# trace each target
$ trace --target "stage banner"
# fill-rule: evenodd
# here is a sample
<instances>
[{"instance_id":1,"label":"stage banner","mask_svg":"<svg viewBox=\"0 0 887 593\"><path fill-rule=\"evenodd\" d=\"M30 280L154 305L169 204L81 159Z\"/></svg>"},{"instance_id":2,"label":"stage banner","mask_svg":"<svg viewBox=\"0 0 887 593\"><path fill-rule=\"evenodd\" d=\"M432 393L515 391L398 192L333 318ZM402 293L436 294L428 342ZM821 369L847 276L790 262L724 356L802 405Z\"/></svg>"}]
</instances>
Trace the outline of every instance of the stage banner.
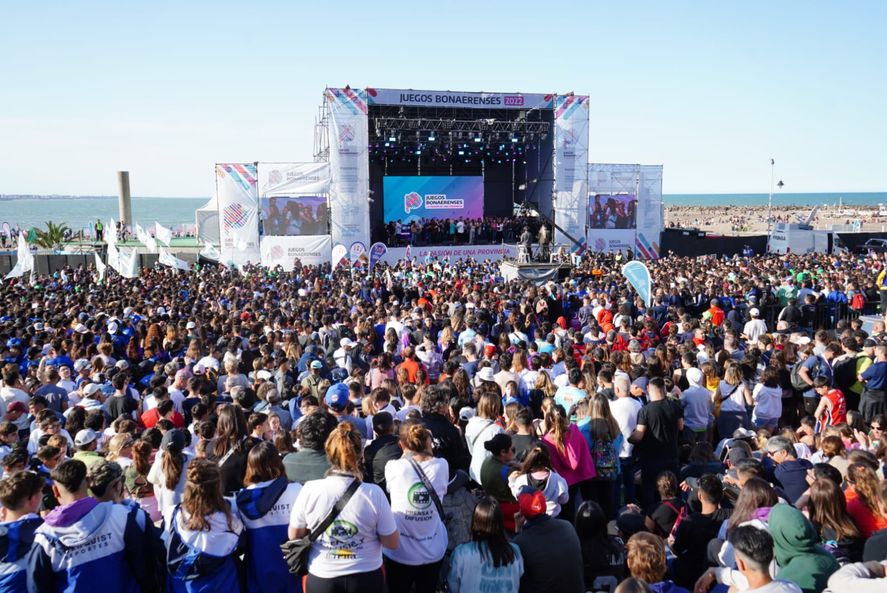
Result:
<instances>
[{"instance_id":1,"label":"stage banner","mask_svg":"<svg viewBox=\"0 0 887 593\"><path fill-rule=\"evenodd\" d=\"M517 258L517 245L499 244L497 245L475 245L428 247L413 246L403 247L391 247L379 260L394 266L397 261L415 258L418 263L430 264L434 261L453 261L471 258L479 262L487 260L494 261L499 261L505 258Z\"/></svg>"},{"instance_id":2,"label":"stage banner","mask_svg":"<svg viewBox=\"0 0 887 593\"><path fill-rule=\"evenodd\" d=\"M348 254L348 249L344 245L340 244L336 244L332 249L332 268L334 269L345 259Z\"/></svg>"},{"instance_id":3,"label":"stage banner","mask_svg":"<svg viewBox=\"0 0 887 593\"><path fill-rule=\"evenodd\" d=\"M365 263L367 259L366 255L367 249L365 244L359 241L355 241L349 248L349 258L353 267L360 267Z\"/></svg>"},{"instance_id":4,"label":"stage banner","mask_svg":"<svg viewBox=\"0 0 887 593\"><path fill-rule=\"evenodd\" d=\"M587 239L587 247L595 252L612 252L621 251L623 252L634 251L636 236L636 230L590 230Z\"/></svg>"},{"instance_id":5,"label":"stage banner","mask_svg":"<svg viewBox=\"0 0 887 593\"><path fill-rule=\"evenodd\" d=\"M378 263L387 251L387 247L384 243L380 242L376 242L370 247L369 256L369 268L371 272L376 263Z\"/></svg>"},{"instance_id":6,"label":"stage banner","mask_svg":"<svg viewBox=\"0 0 887 593\"><path fill-rule=\"evenodd\" d=\"M554 94L491 93L475 92L429 91L405 89L381 89L367 88L366 92L367 100L370 105L402 105L434 107L508 109L552 109Z\"/></svg>"},{"instance_id":7,"label":"stage banner","mask_svg":"<svg viewBox=\"0 0 887 593\"><path fill-rule=\"evenodd\" d=\"M328 198L330 179L328 163L258 163L259 202L261 211L263 235L323 235L329 233L329 219Z\"/></svg>"},{"instance_id":8,"label":"stage banner","mask_svg":"<svg viewBox=\"0 0 887 593\"><path fill-rule=\"evenodd\" d=\"M357 241L367 244L370 237L368 128L366 94L364 90L345 88L327 88L323 96L329 104L330 202L331 233L333 242L349 245Z\"/></svg>"},{"instance_id":9,"label":"stage banner","mask_svg":"<svg viewBox=\"0 0 887 593\"><path fill-rule=\"evenodd\" d=\"M655 259L659 257L659 242L664 225L662 199L662 187L663 167L659 165L641 165L640 170L639 193L639 203L636 244L638 254L647 259Z\"/></svg>"},{"instance_id":10,"label":"stage banner","mask_svg":"<svg viewBox=\"0 0 887 593\"><path fill-rule=\"evenodd\" d=\"M555 221L562 230L556 230L554 243L571 245L571 251L580 251L571 240L564 235L564 231L577 241L582 242L585 237L588 178L588 166L589 97L569 95L555 97L554 163Z\"/></svg>"},{"instance_id":11,"label":"stage banner","mask_svg":"<svg viewBox=\"0 0 887 593\"><path fill-rule=\"evenodd\" d=\"M482 219L484 214L484 180L482 176L384 176L383 183L384 222L400 221L405 223L423 219Z\"/></svg>"},{"instance_id":12,"label":"stage banner","mask_svg":"<svg viewBox=\"0 0 887 593\"><path fill-rule=\"evenodd\" d=\"M265 236L260 239L261 264L270 268L280 266L287 272L293 271L296 259L303 265L314 265L318 266L329 262L331 257L332 244L329 236Z\"/></svg>"},{"instance_id":13,"label":"stage banner","mask_svg":"<svg viewBox=\"0 0 887 593\"><path fill-rule=\"evenodd\" d=\"M240 266L249 263L258 263L260 259L259 245L257 177L257 169L254 163L216 164L216 191L219 213L221 253L224 264Z\"/></svg>"}]
</instances>

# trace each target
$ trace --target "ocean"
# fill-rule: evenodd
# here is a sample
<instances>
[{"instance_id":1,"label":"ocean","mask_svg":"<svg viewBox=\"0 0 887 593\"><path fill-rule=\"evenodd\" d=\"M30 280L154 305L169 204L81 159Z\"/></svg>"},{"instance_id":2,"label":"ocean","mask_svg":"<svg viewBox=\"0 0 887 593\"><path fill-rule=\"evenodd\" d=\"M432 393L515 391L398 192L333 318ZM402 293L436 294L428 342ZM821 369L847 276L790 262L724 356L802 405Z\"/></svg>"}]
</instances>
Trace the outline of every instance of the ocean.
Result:
<instances>
[{"instance_id":1,"label":"ocean","mask_svg":"<svg viewBox=\"0 0 887 593\"><path fill-rule=\"evenodd\" d=\"M97 217L106 222L111 218L118 219L118 205L116 197L71 197L45 196L41 197L0 197L0 227L5 222L23 228L44 227L46 221L63 222L74 230L92 229ZM145 197L132 197L132 207L134 220L143 226L151 225L156 221L165 226L193 225L195 221L194 211L207 202L209 198ZM773 196L773 206L808 206L837 204L840 200L847 206L861 205L876 206L882 203L887 204L887 192L847 193L778 193ZM768 194L666 194L662 198L666 206L767 206Z\"/></svg>"},{"instance_id":2,"label":"ocean","mask_svg":"<svg viewBox=\"0 0 887 593\"><path fill-rule=\"evenodd\" d=\"M0 227L7 221L11 227L29 228L34 227L43 228L46 221L50 220L56 223L64 222L73 230L92 229L97 218L101 218L106 224L110 218L119 219L118 201L116 197L47 197L9 198L0 198ZM184 224L195 225L195 210L208 202L209 198L182 198L132 197L132 213L135 222L145 227L153 225L155 221L164 226L173 227Z\"/></svg>"}]
</instances>

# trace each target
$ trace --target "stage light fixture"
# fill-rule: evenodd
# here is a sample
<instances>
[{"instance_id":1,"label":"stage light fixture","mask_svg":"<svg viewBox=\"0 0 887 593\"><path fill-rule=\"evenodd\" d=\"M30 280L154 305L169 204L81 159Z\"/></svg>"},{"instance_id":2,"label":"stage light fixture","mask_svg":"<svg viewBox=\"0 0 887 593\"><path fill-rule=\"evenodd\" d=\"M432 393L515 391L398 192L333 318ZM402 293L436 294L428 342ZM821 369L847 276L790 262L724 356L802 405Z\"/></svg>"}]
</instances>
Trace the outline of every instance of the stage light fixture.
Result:
<instances>
[{"instance_id":1,"label":"stage light fixture","mask_svg":"<svg viewBox=\"0 0 887 593\"><path fill-rule=\"evenodd\" d=\"M392 136L389 136L388 141L392 143L396 142L396 138L394 135L390 135Z\"/></svg>"},{"instance_id":2,"label":"stage light fixture","mask_svg":"<svg viewBox=\"0 0 887 593\"><path fill-rule=\"evenodd\" d=\"M513 143L517 143L519 140L517 136L512 136L511 138L511 142Z\"/></svg>"},{"instance_id":3,"label":"stage light fixture","mask_svg":"<svg viewBox=\"0 0 887 593\"><path fill-rule=\"evenodd\" d=\"M459 150L457 154L461 156L465 154L465 151L463 150Z\"/></svg>"},{"instance_id":4,"label":"stage light fixture","mask_svg":"<svg viewBox=\"0 0 887 593\"><path fill-rule=\"evenodd\" d=\"M432 142L434 142L436 139L435 134L432 132L429 136L428 140Z\"/></svg>"},{"instance_id":5,"label":"stage light fixture","mask_svg":"<svg viewBox=\"0 0 887 593\"><path fill-rule=\"evenodd\" d=\"M482 141L482 137L479 135L478 135L474 137L474 141L475 143L479 143Z\"/></svg>"},{"instance_id":6,"label":"stage light fixture","mask_svg":"<svg viewBox=\"0 0 887 593\"><path fill-rule=\"evenodd\" d=\"M390 145L390 143L389 142L385 142L384 145L384 147L389 147Z\"/></svg>"}]
</instances>

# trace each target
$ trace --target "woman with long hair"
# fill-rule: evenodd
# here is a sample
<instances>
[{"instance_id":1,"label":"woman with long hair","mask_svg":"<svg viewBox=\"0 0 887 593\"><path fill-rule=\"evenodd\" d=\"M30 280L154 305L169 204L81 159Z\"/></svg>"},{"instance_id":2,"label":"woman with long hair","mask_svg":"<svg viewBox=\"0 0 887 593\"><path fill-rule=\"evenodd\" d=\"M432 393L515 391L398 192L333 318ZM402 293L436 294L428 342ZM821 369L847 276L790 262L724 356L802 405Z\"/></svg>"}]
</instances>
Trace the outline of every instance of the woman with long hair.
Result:
<instances>
[{"instance_id":1,"label":"woman with long hair","mask_svg":"<svg viewBox=\"0 0 887 593\"><path fill-rule=\"evenodd\" d=\"M881 508L880 499L879 480L875 470L867 463L850 463L847 479L851 486L845 491L847 511L859 528L863 538L868 538L876 531L887 528L887 518Z\"/></svg>"},{"instance_id":2,"label":"woman with long hair","mask_svg":"<svg viewBox=\"0 0 887 593\"><path fill-rule=\"evenodd\" d=\"M124 485L127 495L143 509L155 523L162 518L152 484L148 481L148 475L151 468L151 455L153 451L153 447L150 441L141 439L132 443L131 452L132 463L124 469Z\"/></svg>"},{"instance_id":3,"label":"woman with long hair","mask_svg":"<svg viewBox=\"0 0 887 593\"><path fill-rule=\"evenodd\" d=\"M241 407L230 404L225 404L217 408L218 417L214 439L210 451L209 457L218 463L222 474L223 491L227 497L243 488L243 478L245 473L247 457L253 441L249 438L246 419Z\"/></svg>"},{"instance_id":4,"label":"woman with long hair","mask_svg":"<svg viewBox=\"0 0 887 593\"><path fill-rule=\"evenodd\" d=\"M497 502L491 498L485 497L478 502L474 510L471 523L471 541L457 546L452 554L447 582L450 593L473 593L484 590L496 591L503 593L518 593L520 586L520 579L524 572L523 561L519 548L508 540L504 525L502 512Z\"/></svg>"},{"instance_id":5,"label":"woman with long hair","mask_svg":"<svg viewBox=\"0 0 887 593\"><path fill-rule=\"evenodd\" d=\"M718 555L719 562L725 567L736 567L734 550L729 538L735 528L742 525L750 525L760 529L766 530L770 511L778 502L778 498L773 488L765 479L753 477L747 480L741 489L730 518L724 521L718 534L718 538L724 542Z\"/></svg>"},{"instance_id":6,"label":"woman with long hair","mask_svg":"<svg viewBox=\"0 0 887 593\"><path fill-rule=\"evenodd\" d=\"M167 432L163 437L159 451L148 474L148 481L154 485L154 491L159 511L168 524L170 516L176 506L181 503L185 488L186 480L186 469L192 460L184 451L186 444L186 438L182 430L174 429Z\"/></svg>"},{"instance_id":7,"label":"woman with long hair","mask_svg":"<svg viewBox=\"0 0 887 593\"><path fill-rule=\"evenodd\" d=\"M847 511L847 504L844 494L839 485L828 479L817 479L810 485L810 494L806 509L809 518L818 532L823 543L828 551L838 559L847 562L861 562L864 543L860 531Z\"/></svg>"},{"instance_id":8,"label":"woman with long hair","mask_svg":"<svg viewBox=\"0 0 887 593\"><path fill-rule=\"evenodd\" d=\"M325 452L331 466L324 479L308 481L303 487L293 507L288 532L289 539L305 537L323 521L333 507L350 488L356 487L349 501L342 509L333 525L313 542L308 564L308 574L303 580L303 591L317 590L333 593L356 591L383 591L385 587L382 548L390 550L399 548L400 540L391 507L383 491L377 485L361 483L363 450L361 435L349 422L341 422L326 439Z\"/></svg>"},{"instance_id":9,"label":"woman with long hair","mask_svg":"<svg viewBox=\"0 0 887 593\"><path fill-rule=\"evenodd\" d=\"M716 423L719 439L731 438L737 428L749 428L749 421L746 409L754 405L754 401L743 379L741 368L736 362L730 361L725 365L724 377L718 384L712 395L712 401L717 419Z\"/></svg>"},{"instance_id":10,"label":"woman with long hair","mask_svg":"<svg viewBox=\"0 0 887 593\"><path fill-rule=\"evenodd\" d=\"M541 444L532 448L528 453L520 469L509 476L508 485L515 498L523 487L528 486L538 489L542 492L546 500L546 513L552 517L557 517L561 512L561 505L566 504L569 499L568 485L565 479L554 471L548 449Z\"/></svg>"},{"instance_id":11,"label":"woman with long hair","mask_svg":"<svg viewBox=\"0 0 887 593\"><path fill-rule=\"evenodd\" d=\"M767 367L762 374L761 378L754 388L752 394L754 405L752 420L756 428L766 428L772 431L776 428L782 413L782 398L783 390L779 383L779 373L774 367Z\"/></svg>"},{"instance_id":12,"label":"woman with long hair","mask_svg":"<svg viewBox=\"0 0 887 593\"><path fill-rule=\"evenodd\" d=\"M384 467L386 486L390 494L391 507L401 539L399 549L385 551L385 568L390 593L409 593L415 584L416 591L433 591L436 586L448 542L446 529L435 500L442 501L446 494L449 477L448 461L433 456L431 433L419 423L405 423L400 429L400 446L406 454L404 458L389 461ZM433 492L429 491L426 482L432 487Z\"/></svg>"},{"instance_id":13,"label":"woman with long hair","mask_svg":"<svg viewBox=\"0 0 887 593\"><path fill-rule=\"evenodd\" d=\"M275 447L269 442L261 442L254 446L249 452L244 482L246 486L236 496L235 501L237 510L246 532L245 562L247 589L250 593L288 593L299 590L298 576L290 574L279 548L287 539L287 530L293 505L301 489L301 484L288 482L280 455Z\"/></svg>"},{"instance_id":14,"label":"woman with long hair","mask_svg":"<svg viewBox=\"0 0 887 593\"><path fill-rule=\"evenodd\" d=\"M619 452L624 441L624 436L610 410L609 401L603 394L596 393L587 402L587 422L581 423L580 430L588 443L595 465L596 476L588 482L591 497L600 503L608 519L614 518L616 509L615 488L620 473L619 462Z\"/></svg>"},{"instance_id":15,"label":"woman with long hair","mask_svg":"<svg viewBox=\"0 0 887 593\"><path fill-rule=\"evenodd\" d=\"M597 476L594 460L587 442L578 427L570 422L569 416L562 406L554 404L545 415L546 432L542 439L550 454L553 469L566 480L569 487L569 502L564 507L565 517L572 521L580 492L583 498L591 498L590 480Z\"/></svg>"},{"instance_id":16,"label":"woman with long hair","mask_svg":"<svg viewBox=\"0 0 887 593\"><path fill-rule=\"evenodd\" d=\"M497 422L502 414L502 404L501 397L493 392L486 392L479 395L475 416L470 419L465 429L465 436L471 458L469 473L472 479L480 484L480 469L485 459L489 456L489 452L484 448L485 443L504 430Z\"/></svg>"},{"instance_id":17,"label":"woman with long hair","mask_svg":"<svg viewBox=\"0 0 887 593\"><path fill-rule=\"evenodd\" d=\"M220 469L215 462L198 458L189 465L186 472L187 478L181 504L176 504L166 527L166 541L168 565L168 590L174 593L194 593L212 591L240 592L241 588L237 565L242 539L243 525L222 493Z\"/></svg>"},{"instance_id":18,"label":"woman with long hair","mask_svg":"<svg viewBox=\"0 0 887 593\"><path fill-rule=\"evenodd\" d=\"M576 514L575 526L582 550L584 579L586 589L590 591L595 590L595 581L602 577L612 577L618 583L625 575L625 549L623 541L618 537L609 535L607 528L608 520L600 504L592 500L582 502Z\"/></svg>"}]
</instances>

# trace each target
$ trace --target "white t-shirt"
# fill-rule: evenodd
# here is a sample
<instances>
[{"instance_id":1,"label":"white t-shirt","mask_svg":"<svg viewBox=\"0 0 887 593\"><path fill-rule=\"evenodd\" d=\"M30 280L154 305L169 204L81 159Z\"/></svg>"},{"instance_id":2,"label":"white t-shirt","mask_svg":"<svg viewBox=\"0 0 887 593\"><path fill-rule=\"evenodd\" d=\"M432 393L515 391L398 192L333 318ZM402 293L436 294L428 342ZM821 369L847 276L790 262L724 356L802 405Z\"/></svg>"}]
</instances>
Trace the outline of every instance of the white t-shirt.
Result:
<instances>
[{"instance_id":1,"label":"white t-shirt","mask_svg":"<svg viewBox=\"0 0 887 593\"><path fill-rule=\"evenodd\" d=\"M610 402L610 409L613 416L616 420L622 433L624 438L619 454L620 458L626 458L631 457L633 450L633 444L629 443L629 438L632 433L637 427L637 418L642 406L638 401L630 397L617 397L614 401Z\"/></svg>"},{"instance_id":2,"label":"white t-shirt","mask_svg":"<svg viewBox=\"0 0 887 593\"><path fill-rule=\"evenodd\" d=\"M480 484L480 470L484 460L491 454L485 449L484 443L492 438L497 434L505 431L492 420L475 416L468 421L465 430L465 435L471 457L469 472L471 478Z\"/></svg>"},{"instance_id":3,"label":"white t-shirt","mask_svg":"<svg viewBox=\"0 0 887 593\"><path fill-rule=\"evenodd\" d=\"M391 507L400 536L400 547L395 550L383 550L386 556L399 563L409 565L416 565L433 563L442 559L446 551L448 542L446 530L432 498L408 459L398 459L387 463L385 467L385 476L387 488L391 495ZM445 459L433 458L418 463L441 501L446 494L448 482L448 464Z\"/></svg>"},{"instance_id":4,"label":"white t-shirt","mask_svg":"<svg viewBox=\"0 0 887 593\"><path fill-rule=\"evenodd\" d=\"M552 517L556 517L560 514L562 505L567 503L569 499L568 485L565 479L554 471L549 471L544 489L542 491L546 499L546 514ZM522 488L529 485L529 474L520 474L513 479L509 479L509 487L512 493L516 498ZM541 475L537 472L533 472L534 476L537 480L541 479L545 479L544 474Z\"/></svg>"},{"instance_id":5,"label":"white t-shirt","mask_svg":"<svg viewBox=\"0 0 887 593\"><path fill-rule=\"evenodd\" d=\"M309 557L309 573L322 578L330 578L377 570L382 566L382 546L379 537L393 534L397 528L389 503L380 487L376 485L362 483L334 522L312 545ZM294 504L289 524L293 528L310 529L320 524L351 483L353 477L334 474L320 480L313 480L305 483Z\"/></svg>"}]
</instances>

